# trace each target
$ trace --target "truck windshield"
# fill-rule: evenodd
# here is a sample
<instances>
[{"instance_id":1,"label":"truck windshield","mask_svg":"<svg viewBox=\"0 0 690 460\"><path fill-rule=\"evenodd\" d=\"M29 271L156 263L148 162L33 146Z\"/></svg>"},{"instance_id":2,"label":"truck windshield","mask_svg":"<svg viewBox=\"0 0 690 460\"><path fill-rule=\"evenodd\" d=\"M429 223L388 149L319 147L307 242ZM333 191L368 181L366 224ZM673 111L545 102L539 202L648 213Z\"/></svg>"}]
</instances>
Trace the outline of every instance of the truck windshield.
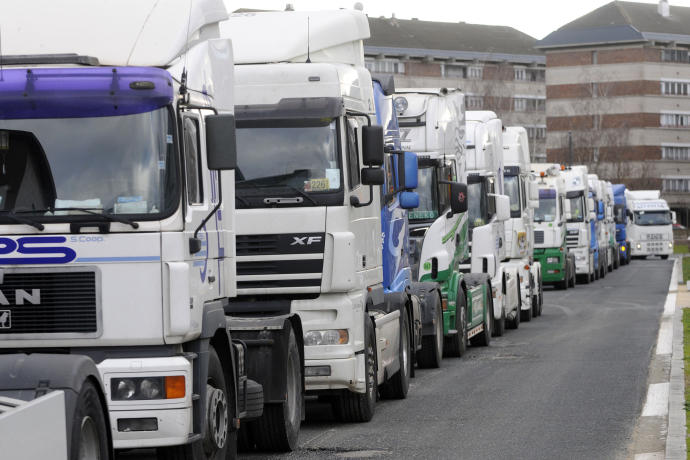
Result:
<instances>
[{"instance_id":1,"label":"truck windshield","mask_svg":"<svg viewBox=\"0 0 690 460\"><path fill-rule=\"evenodd\" d=\"M435 176L435 168L431 167L428 167L419 169L418 174L418 186L416 190L419 195L419 206L409 213L410 220L428 220L437 218L439 214L438 207L438 203L437 190Z\"/></svg>"},{"instance_id":2,"label":"truck windshield","mask_svg":"<svg viewBox=\"0 0 690 460\"><path fill-rule=\"evenodd\" d=\"M241 121L237 123L238 128L236 133L238 164L236 172L236 190L239 208L251 201L250 198L297 197L296 204L326 205L321 195L342 191L342 177L339 156L337 125L335 120L329 119L324 121L313 122L305 121Z\"/></svg>"},{"instance_id":3,"label":"truck windshield","mask_svg":"<svg viewBox=\"0 0 690 460\"><path fill-rule=\"evenodd\" d=\"M469 222L470 228L473 228L486 225L488 221L488 199L483 182L477 182L471 181L468 185L468 204Z\"/></svg>"},{"instance_id":4,"label":"truck windshield","mask_svg":"<svg viewBox=\"0 0 690 460\"><path fill-rule=\"evenodd\" d=\"M520 189L519 176L512 175L504 176L504 185L505 195L508 195L510 202L510 212L512 218L518 218L521 216L520 201Z\"/></svg>"},{"instance_id":5,"label":"truck windshield","mask_svg":"<svg viewBox=\"0 0 690 460\"><path fill-rule=\"evenodd\" d=\"M668 211L634 211L634 224L642 226L650 226L671 225L672 223L671 213Z\"/></svg>"},{"instance_id":6,"label":"truck windshield","mask_svg":"<svg viewBox=\"0 0 690 460\"><path fill-rule=\"evenodd\" d=\"M552 189L539 189L539 208L536 208L534 218L535 222L551 222L555 221L557 213L557 209L556 190Z\"/></svg>"},{"instance_id":7,"label":"truck windshield","mask_svg":"<svg viewBox=\"0 0 690 460\"><path fill-rule=\"evenodd\" d=\"M579 195L581 196L567 198L570 204L570 209L571 217L566 222L584 222L585 215L584 200L584 195Z\"/></svg>"},{"instance_id":8,"label":"truck windshield","mask_svg":"<svg viewBox=\"0 0 690 460\"><path fill-rule=\"evenodd\" d=\"M178 204L177 182L172 111L165 107L151 112L112 117L0 120L0 211L6 213L24 213L48 221L65 220L65 215L84 214L74 208L112 214L136 215L137 220L155 219L174 210Z\"/></svg>"}]
</instances>

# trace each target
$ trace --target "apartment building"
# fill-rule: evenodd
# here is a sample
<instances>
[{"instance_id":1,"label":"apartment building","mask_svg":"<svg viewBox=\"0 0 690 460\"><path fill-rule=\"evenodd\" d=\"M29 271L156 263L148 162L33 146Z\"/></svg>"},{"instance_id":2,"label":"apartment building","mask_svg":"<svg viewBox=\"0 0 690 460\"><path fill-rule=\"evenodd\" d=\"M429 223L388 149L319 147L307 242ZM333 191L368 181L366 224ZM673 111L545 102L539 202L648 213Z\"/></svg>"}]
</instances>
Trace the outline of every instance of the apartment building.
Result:
<instances>
[{"instance_id":1,"label":"apartment building","mask_svg":"<svg viewBox=\"0 0 690 460\"><path fill-rule=\"evenodd\" d=\"M494 110L507 126L520 125L528 130L533 159L544 162L546 155L546 111L545 56L533 47L537 39L510 27L473 24L425 21L416 19L377 18L369 17L371 38L366 41L364 48L367 67L373 72L393 74L396 87L457 87L465 91L467 110Z\"/></svg>"},{"instance_id":2,"label":"apartment building","mask_svg":"<svg viewBox=\"0 0 690 460\"><path fill-rule=\"evenodd\" d=\"M663 0L656 4L615 1L601 7L553 32L534 46L546 53L546 113L547 135L546 148L549 161L585 163L601 175L615 182L623 182L634 188L659 188L684 225L688 223L690 197L690 8L673 6Z\"/></svg>"}]
</instances>

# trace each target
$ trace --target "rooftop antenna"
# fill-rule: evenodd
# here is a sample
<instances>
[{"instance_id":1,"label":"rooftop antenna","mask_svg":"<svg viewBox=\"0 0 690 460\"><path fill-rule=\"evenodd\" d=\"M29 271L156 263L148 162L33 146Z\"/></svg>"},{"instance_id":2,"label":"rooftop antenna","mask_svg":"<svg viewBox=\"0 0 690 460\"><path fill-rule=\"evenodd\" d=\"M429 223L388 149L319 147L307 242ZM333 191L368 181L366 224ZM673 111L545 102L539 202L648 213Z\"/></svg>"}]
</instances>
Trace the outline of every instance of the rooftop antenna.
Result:
<instances>
[{"instance_id":1,"label":"rooftop antenna","mask_svg":"<svg viewBox=\"0 0 690 460\"><path fill-rule=\"evenodd\" d=\"M307 19L308 27L307 33L308 31L307 44L307 58L306 63L311 63L310 56L310 18L308 15Z\"/></svg>"}]
</instances>

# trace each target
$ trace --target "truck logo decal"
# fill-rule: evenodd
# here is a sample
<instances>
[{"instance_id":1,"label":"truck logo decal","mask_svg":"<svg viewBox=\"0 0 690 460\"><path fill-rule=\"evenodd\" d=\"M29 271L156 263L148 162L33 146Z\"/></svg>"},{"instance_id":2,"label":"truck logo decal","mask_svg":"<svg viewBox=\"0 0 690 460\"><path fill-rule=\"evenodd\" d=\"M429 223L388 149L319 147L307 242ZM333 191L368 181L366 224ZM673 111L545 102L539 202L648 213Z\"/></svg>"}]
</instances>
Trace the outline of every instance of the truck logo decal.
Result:
<instances>
[{"instance_id":1,"label":"truck logo decal","mask_svg":"<svg viewBox=\"0 0 690 460\"><path fill-rule=\"evenodd\" d=\"M11 327L11 312L8 310L0 310L0 329L10 329Z\"/></svg>"},{"instance_id":2,"label":"truck logo decal","mask_svg":"<svg viewBox=\"0 0 690 460\"><path fill-rule=\"evenodd\" d=\"M40 289L32 289L30 295L26 290L20 289L15 289L15 305L24 305L26 300L29 304L38 305L41 303L41 296ZM0 291L0 305L10 306L10 304L4 292Z\"/></svg>"},{"instance_id":3,"label":"truck logo decal","mask_svg":"<svg viewBox=\"0 0 690 460\"><path fill-rule=\"evenodd\" d=\"M293 239L294 241L289 245L292 246L299 245L303 246L306 245L310 245L314 243L320 243L323 237L319 236L312 236L308 237L306 236L302 237L298 237L294 236Z\"/></svg>"},{"instance_id":4,"label":"truck logo decal","mask_svg":"<svg viewBox=\"0 0 690 460\"><path fill-rule=\"evenodd\" d=\"M52 236L48 237L34 236L29 237L22 237L15 240L10 238L0 237L0 264L13 265L40 264L65 264L73 261L77 256L76 252L71 248L62 246L54 246L66 242L66 237L62 236ZM34 257L1 257L11 255L29 255Z\"/></svg>"}]
</instances>

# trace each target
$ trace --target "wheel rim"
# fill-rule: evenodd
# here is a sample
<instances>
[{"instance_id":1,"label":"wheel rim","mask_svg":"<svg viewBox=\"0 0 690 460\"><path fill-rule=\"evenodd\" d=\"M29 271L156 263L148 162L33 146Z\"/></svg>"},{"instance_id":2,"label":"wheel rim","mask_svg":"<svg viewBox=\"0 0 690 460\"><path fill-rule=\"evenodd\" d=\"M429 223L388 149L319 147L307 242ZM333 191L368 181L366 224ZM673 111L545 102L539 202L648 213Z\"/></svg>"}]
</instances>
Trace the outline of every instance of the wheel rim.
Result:
<instances>
[{"instance_id":1,"label":"wheel rim","mask_svg":"<svg viewBox=\"0 0 690 460\"><path fill-rule=\"evenodd\" d=\"M79 460L85 460L100 459L100 443L95 421L90 416L86 416L82 421L80 429Z\"/></svg>"},{"instance_id":2,"label":"wheel rim","mask_svg":"<svg viewBox=\"0 0 690 460\"><path fill-rule=\"evenodd\" d=\"M294 357L291 353L288 358L287 400L288 404L288 416L291 424L296 425L298 418L298 404L300 381L296 364L294 360Z\"/></svg>"},{"instance_id":3,"label":"wheel rim","mask_svg":"<svg viewBox=\"0 0 690 460\"><path fill-rule=\"evenodd\" d=\"M207 431L204 444L205 447L204 452L210 457L216 452L224 448L227 439L228 431L228 418L227 399L225 393L221 390L207 383Z\"/></svg>"}]
</instances>

